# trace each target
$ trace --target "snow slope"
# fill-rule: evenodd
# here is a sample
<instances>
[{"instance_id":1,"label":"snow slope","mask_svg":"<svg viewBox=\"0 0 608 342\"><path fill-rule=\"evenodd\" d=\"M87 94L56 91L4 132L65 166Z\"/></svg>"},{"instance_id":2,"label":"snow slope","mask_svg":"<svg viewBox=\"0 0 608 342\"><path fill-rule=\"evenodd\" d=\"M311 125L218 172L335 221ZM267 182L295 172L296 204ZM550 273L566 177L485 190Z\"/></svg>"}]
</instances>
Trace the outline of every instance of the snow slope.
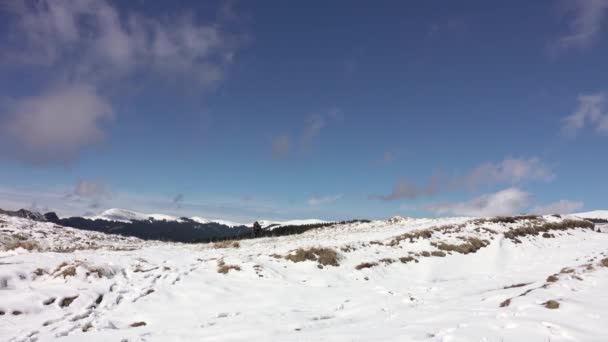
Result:
<instances>
[{"instance_id":1,"label":"snow slope","mask_svg":"<svg viewBox=\"0 0 608 342\"><path fill-rule=\"evenodd\" d=\"M578 228L546 231L546 238L539 235L520 236L513 233L527 231L538 222L529 220L513 223L502 223L461 218L392 220L338 225L291 236L242 240L239 248L219 248L213 244L184 244L153 242L83 231L12 217L0 215L0 315L0 337L8 341L247 341L604 341L608 333L608 268L601 263L608 257L608 231L605 225L598 225L601 231ZM283 258L299 248L328 247L338 252L339 266L323 266L313 261L295 262ZM439 246L466 244L481 244L476 252L465 254L440 250ZM22 248L12 249L17 242L24 246L33 241L40 245L31 251ZM559 224L563 219L546 215L543 222ZM543 304L551 299L560 304L558 309L549 309ZM224 274L217 271L238 266ZM373 267L360 268L365 262Z\"/></svg>"}]
</instances>

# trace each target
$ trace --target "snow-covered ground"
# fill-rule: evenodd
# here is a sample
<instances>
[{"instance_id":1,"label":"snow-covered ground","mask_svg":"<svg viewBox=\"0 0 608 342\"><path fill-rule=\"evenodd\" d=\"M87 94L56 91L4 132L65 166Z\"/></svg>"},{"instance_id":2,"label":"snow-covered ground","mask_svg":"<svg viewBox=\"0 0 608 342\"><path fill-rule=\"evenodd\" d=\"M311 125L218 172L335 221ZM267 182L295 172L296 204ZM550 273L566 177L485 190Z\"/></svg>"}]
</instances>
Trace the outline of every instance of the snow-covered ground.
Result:
<instances>
[{"instance_id":1,"label":"snow-covered ground","mask_svg":"<svg viewBox=\"0 0 608 342\"><path fill-rule=\"evenodd\" d=\"M333 226L290 236L244 240L236 244L185 244L153 242L83 231L12 217L0 215L0 340L7 341L237 341L607 341L608 326L608 225L595 225L600 231L584 228L544 231L537 235L526 235L534 226L558 227L563 218L546 216L541 220L527 219L509 223L467 218L423 219L400 219ZM298 262L294 249L317 247L307 255L321 260ZM328 249L338 252L335 261Z\"/></svg>"}]
</instances>

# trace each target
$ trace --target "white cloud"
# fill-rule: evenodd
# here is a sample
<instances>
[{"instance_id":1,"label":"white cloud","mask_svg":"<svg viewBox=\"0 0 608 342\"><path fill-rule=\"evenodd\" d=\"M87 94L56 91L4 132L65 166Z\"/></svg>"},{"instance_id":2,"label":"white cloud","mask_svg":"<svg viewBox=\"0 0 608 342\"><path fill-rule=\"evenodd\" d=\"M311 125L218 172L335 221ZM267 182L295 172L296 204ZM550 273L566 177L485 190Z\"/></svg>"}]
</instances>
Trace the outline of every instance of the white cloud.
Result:
<instances>
[{"instance_id":1,"label":"white cloud","mask_svg":"<svg viewBox=\"0 0 608 342\"><path fill-rule=\"evenodd\" d=\"M608 12L608 0L571 0L566 3L567 9L566 13L571 20L569 24L569 32L558 39L557 47L562 49L581 48L585 48L591 46L597 38L601 31L603 22Z\"/></svg>"},{"instance_id":2,"label":"white cloud","mask_svg":"<svg viewBox=\"0 0 608 342\"><path fill-rule=\"evenodd\" d=\"M457 188L463 187L472 190L484 185L499 184L519 184L529 181L541 181L548 182L553 180L555 176L550 169L541 162L539 158L533 157L528 159L522 158L505 158L502 162L498 163L489 162L482 164L473 170L466 176L456 179L451 185Z\"/></svg>"},{"instance_id":3,"label":"white cloud","mask_svg":"<svg viewBox=\"0 0 608 342\"><path fill-rule=\"evenodd\" d=\"M604 133L608 133L608 112L607 108L608 102L608 92L598 92L598 93L586 95L579 95L578 100L579 104L576 110L571 114L563 119L563 130L567 135L572 136L576 135L577 132L588 124L592 126L597 132Z\"/></svg>"},{"instance_id":4,"label":"white cloud","mask_svg":"<svg viewBox=\"0 0 608 342\"><path fill-rule=\"evenodd\" d=\"M115 117L112 108L105 98L100 96L95 87L87 84L71 84L58 86L40 95L18 99L0 131L5 136L1 139L6 148L12 146L11 151L3 151L15 158L43 163L67 161L74 157L83 149L101 141L104 137L102 124Z\"/></svg>"},{"instance_id":5,"label":"white cloud","mask_svg":"<svg viewBox=\"0 0 608 342\"><path fill-rule=\"evenodd\" d=\"M428 209L438 215L448 215L446 214L469 216L485 216L510 215L519 213L524 209L528 207L530 203L530 194L517 188L510 188L494 193L480 196L469 201L453 203L448 202L432 204Z\"/></svg>"},{"instance_id":6,"label":"white cloud","mask_svg":"<svg viewBox=\"0 0 608 342\"><path fill-rule=\"evenodd\" d=\"M426 185L420 186L411 182L404 178L397 180L390 194L378 196L371 196L371 198L380 199L387 201L402 199L415 199L421 197L429 197L444 192L451 192L463 190L474 191L483 186L500 185L519 185L527 182L536 181L551 182L555 177L554 173L538 158L533 157L529 158L506 158L499 163L489 162L484 163L478 166L464 176L451 177L435 172Z\"/></svg>"},{"instance_id":7,"label":"white cloud","mask_svg":"<svg viewBox=\"0 0 608 342\"><path fill-rule=\"evenodd\" d=\"M308 204L311 206L315 206L334 203L335 202L342 198L343 196L342 194L338 194L336 195L325 196L319 197L314 197L308 200Z\"/></svg>"},{"instance_id":8,"label":"white cloud","mask_svg":"<svg viewBox=\"0 0 608 342\"><path fill-rule=\"evenodd\" d=\"M584 203L580 201L560 200L560 201L541 206L538 206L532 209L533 213L544 215L549 214L567 214L575 212L580 210L584 207Z\"/></svg>"}]
</instances>

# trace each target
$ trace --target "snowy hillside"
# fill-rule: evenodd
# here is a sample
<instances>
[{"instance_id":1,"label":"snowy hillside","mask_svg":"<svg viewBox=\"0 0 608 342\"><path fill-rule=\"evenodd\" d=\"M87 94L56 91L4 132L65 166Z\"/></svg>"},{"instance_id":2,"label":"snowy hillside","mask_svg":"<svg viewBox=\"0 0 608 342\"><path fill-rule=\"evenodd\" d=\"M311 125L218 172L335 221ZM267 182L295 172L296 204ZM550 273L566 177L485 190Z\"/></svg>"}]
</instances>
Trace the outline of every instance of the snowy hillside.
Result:
<instances>
[{"instance_id":1,"label":"snowy hillside","mask_svg":"<svg viewBox=\"0 0 608 342\"><path fill-rule=\"evenodd\" d=\"M608 210L597 210L595 211L585 212L573 214L573 216L579 217L582 218L599 219L603 219L608 220Z\"/></svg>"},{"instance_id":2,"label":"snowy hillside","mask_svg":"<svg viewBox=\"0 0 608 342\"><path fill-rule=\"evenodd\" d=\"M562 341L604 341L608 333L608 226L550 216L483 219L457 218L431 219L394 218L382 221L336 225L295 235L206 244L186 244L154 242L78 230L0 214L0 336L7 341L139 341Z\"/></svg>"},{"instance_id":3,"label":"snowy hillside","mask_svg":"<svg viewBox=\"0 0 608 342\"><path fill-rule=\"evenodd\" d=\"M84 217L86 218L94 220L98 219L111 221L128 222L135 220L149 220L151 217L155 220L178 221L179 219L175 216L160 214L146 214L124 209L113 208L105 211L97 215Z\"/></svg>"},{"instance_id":4,"label":"snowy hillside","mask_svg":"<svg viewBox=\"0 0 608 342\"><path fill-rule=\"evenodd\" d=\"M179 217L162 214L147 214L125 209L112 208L104 211L97 215L87 216L85 218L93 220L99 219L102 220L122 222L130 222L136 220L140 221L152 219L162 221L162 220L171 221L182 221ZM328 222L315 219L306 219L302 220L279 221L261 220L259 222L263 228L269 227L274 228L289 225L304 225L324 223ZM210 219L198 216L194 216L189 218L193 221L201 224L214 223L225 225L229 227L244 226L252 227L253 223L239 223L227 220L219 219Z\"/></svg>"}]
</instances>

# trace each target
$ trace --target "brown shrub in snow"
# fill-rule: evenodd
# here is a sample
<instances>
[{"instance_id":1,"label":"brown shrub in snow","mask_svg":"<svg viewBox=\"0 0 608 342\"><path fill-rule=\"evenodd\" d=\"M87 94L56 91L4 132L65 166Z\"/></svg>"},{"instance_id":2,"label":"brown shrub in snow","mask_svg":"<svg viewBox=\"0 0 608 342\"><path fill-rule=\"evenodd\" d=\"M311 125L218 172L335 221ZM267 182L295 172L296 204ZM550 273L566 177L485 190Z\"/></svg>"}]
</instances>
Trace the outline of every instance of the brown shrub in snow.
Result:
<instances>
[{"instance_id":1,"label":"brown shrub in snow","mask_svg":"<svg viewBox=\"0 0 608 342\"><path fill-rule=\"evenodd\" d=\"M235 240L227 240L223 241L216 242L213 244L213 248L221 249L222 248L240 248L240 242Z\"/></svg>"},{"instance_id":2,"label":"brown shrub in snow","mask_svg":"<svg viewBox=\"0 0 608 342\"><path fill-rule=\"evenodd\" d=\"M418 262L418 260L412 257L408 256L406 257L402 257L398 259L403 263L413 262L412 261Z\"/></svg>"},{"instance_id":3,"label":"brown shrub in snow","mask_svg":"<svg viewBox=\"0 0 608 342\"><path fill-rule=\"evenodd\" d=\"M379 265L375 262L365 262L360 264L355 267L356 270L359 270L367 268L371 268Z\"/></svg>"},{"instance_id":4,"label":"brown shrub in snow","mask_svg":"<svg viewBox=\"0 0 608 342\"><path fill-rule=\"evenodd\" d=\"M542 304L547 308L550 309L556 309L560 307L560 305L558 301L554 300L550 300Z\"/></svg>"},{"instance_id":5,"label":"brown shrub in snow","mask_svg":"<svg viewBox=\"0 0 608 342\"><path fill-rule=\"evenodd\" d=\"M0 246L1 246L7 251L14 250L20 248L22 248L29 251L40 250L40 248L39 244L35 241L18 239L19 238L14 238L7 241L0 242Z\"/></svg>"},{"instance_id":6,"label":"brown shrub in snow","mask_svg":"<svg viewBox=\"0 0 608 342\"><path fill-rule=\"evenodd\" d=\"M517 243L522 242L517 238L531 235L536 236L541 233L545 233L549 231L561 231L578 228L582 228L594 230L596 225L592 222L585 220L577 220L567 219L559 222L550 222L530 224L525 226L512 229L504 233L505 237Z\"/></svg>"},{"instance_id":7,"label":"brown shrub in snow","mask_svg":"<svg viewBox=\"0 0 608 342\"><path fill-rule=\"evenodd\" d=\"M227 274L230 270L239 271L241 270L241 267L237 265L233 265L227 264L222 260L221 260L219 261L218 262L218 266L217 271L218 273Z\"/></svg>"},{"instance_id":8,"label":"brown shrub in snow","mask_svg":"<svg viewBox=\"0 0 608 342\"><path fill-rule=\"evenodd\" d=\"M409 240L412 244L416 239L430 239L433 233L433 230L429 229L423 229L425 230L420 230L403 234L400 235L393 238L389 244L389 245L394 247L395 246L399 245L401 241L405 240Z\"/></svg>"},{"instance_id":9,"label":"brown shrub in snow","mask_svg":"<svg viewBox=\"0 0 608 342\"><path fill-rule=\"evenodd\" d=\"M74 300L78 298L78 295L70 297L65 297L59 301L59 306L63 308L64 307L68 307Z\"/></svg>"},{"instance_id":10,"label":"brown shrub in snow","mask_svg":"<svg viewBox=\"0 0 608 342\"><path fill-rule=\"evenodd\" d=\"M481 240L473 237L469 237L464 239L466 242L462 244L450 244L442 242L434 242L430 244L432 245L440 250L447 251L451 251L463 254L475 253L478 250L488 245L489 245L489 241L485 240Z\"/></svg>"},{"instance_id":11,"label":"brown shrub in snow","mask_svg":"<svg viewBox=\"0 0 608 342\"><path fill-rule=\"evenodd\" d=\"M546 280L546 282L550 283L555 282L556 282L560 279L555 275L553 275L549 276Z\"/></svg>"},{"instance_id":12,"label":"brown shrub in snow","mask_svg":"<svg viewBox=\"0 0 608 342\"><path fill-rule=\"evenodd\" d=\"M391 258L382 258L384 259L380 259L379 262L381 262L385 264L391 264L396 261L395 260Z\"/></svg>"},{"instance_id":13,"label":"brown shrub in snow","mask_svg":"<svg viewBox=\"0 0 608 342\"><path fill-rule=\"evenodd\" d=\"M285 256L285 259L295 262L312 261L316 261L319 265L326 266L339 266L339 257L338 253L334 250L330 248L318 247L312 247L307 249L301 248L298 249L294 252Z\"/></svg>"},{"instance_id":14,"label":"brown shrub in snow","mask_svg":"<svg viewBox=\"0 0 608 342\"><path fill-rule=\"evenodd\" d=\"M608 267L608 258L605 258L601 260L600 264L604 267Z\"/></svg>"}]
</instances>

